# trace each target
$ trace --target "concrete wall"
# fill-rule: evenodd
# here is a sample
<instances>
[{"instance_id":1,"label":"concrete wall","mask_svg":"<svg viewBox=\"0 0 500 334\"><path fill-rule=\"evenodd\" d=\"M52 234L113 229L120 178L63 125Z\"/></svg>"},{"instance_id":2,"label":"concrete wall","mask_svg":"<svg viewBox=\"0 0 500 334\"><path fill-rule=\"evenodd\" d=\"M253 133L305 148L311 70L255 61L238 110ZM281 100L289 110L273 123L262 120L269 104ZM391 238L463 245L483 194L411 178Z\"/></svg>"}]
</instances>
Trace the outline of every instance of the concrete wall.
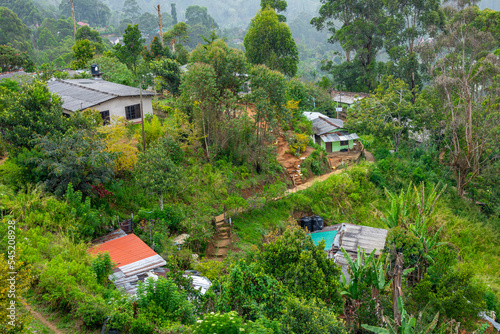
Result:
<instances>
[{"instance_id":1,"label":"concrete wall","mask_svg":"<svg viewBox=\"0 0 500 334\"><path fill-rule=\"evenodd\" d=\"M140 104L140 97L118 97L111 100L104 102L93 107L93 109L100 111L104 111L109 110L111 120L114 116L117 117L126 117L125 108L127 106L133 105ZM153 114L152 101L152 96L143 96L143 110L144 116L148 114ZM140 117L130 121L136 122L140 122Z\"/></svg>"},{"instance_id":2,"label":"concrete wall","mask_svg":"<svg viewBox=\"0 0 500 334\"><path fill-rule=\"evenodd\" d=\"M342 146L341 147L340 142L332 142L332 152L337 152L341 150L342 149L353 149L354 145L354 140L349 140L348 143L348 145ZM326 143L323 141L321 141L321 147L323 147L326 151ZM326 152L329 153L331 152Z\"/></svg>"}]
</instances>

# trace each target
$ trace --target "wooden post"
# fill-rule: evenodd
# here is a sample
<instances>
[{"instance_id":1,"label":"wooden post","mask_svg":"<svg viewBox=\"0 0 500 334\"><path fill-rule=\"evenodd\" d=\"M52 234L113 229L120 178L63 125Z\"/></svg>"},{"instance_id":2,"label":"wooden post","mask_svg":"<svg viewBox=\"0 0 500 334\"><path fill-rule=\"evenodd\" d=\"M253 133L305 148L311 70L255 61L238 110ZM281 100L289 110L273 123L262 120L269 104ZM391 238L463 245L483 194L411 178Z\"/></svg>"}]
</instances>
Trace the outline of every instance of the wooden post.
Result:
<instances>
[{"instance_id":1,"label":"wooden post","mask_svg":"<svg viewBox=\"0 0 500 334\"><path fill-rule=\"evenodd\" d=\"M162 30L162 26L161 15L160 4L158 4L156 8L158 13L159 23L159 29L160 39L162 47L164 47L163 35Z\"/></svg>"},{"instance_id":2,"label":"wooden post","mask_svg":"<svg viewBox=\"0 0 500 334\"><path fill-rule=\"evenodd\" d=\"M75 15L74 11L73 0L69 0L71 7L71 9L73 22L74 38L76 43L76 24Z\"/></svg>"},{"instance_id":3,"label":"wooden post","mask_svg":"<svg viewBox=\"0 0 500 334\"><path fill-rule=\"evenodd\" d=\"M140 84L140 106L142 129L142 140L143 152L147 151L146 150L145 142L145 138L144 119L143 103L142 92L142 81Z\"/></svg>"},{"instance_id":4,"label":"wooden post","mask_svg":"<svg viewBox=\"0 0 500 334\"><path fill-rule=\"evenodd\" d=\"M403 253L397 253L396 258L396 262L393 275L393 280L392 284L393 290L393 309L395 325L398 327L401 325L401 314L398 307L398 299L403 296L401 285L402 276L403 270Z\"/></svg>"}]
</instances>

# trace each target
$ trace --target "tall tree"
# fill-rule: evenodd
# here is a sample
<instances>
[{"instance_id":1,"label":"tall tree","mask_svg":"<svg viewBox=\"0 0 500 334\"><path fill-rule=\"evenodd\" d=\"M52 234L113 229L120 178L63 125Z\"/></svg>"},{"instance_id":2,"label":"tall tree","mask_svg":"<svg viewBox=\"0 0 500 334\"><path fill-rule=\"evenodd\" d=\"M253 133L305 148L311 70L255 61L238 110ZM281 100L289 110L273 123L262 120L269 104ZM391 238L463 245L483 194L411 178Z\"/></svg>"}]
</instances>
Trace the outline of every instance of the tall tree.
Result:
<instances>
[{"instance_id":1,"label":"tall tree","mask_svg":"<svg viewBox=\"0 0 500 334\"><path fill-rule=\"evenodd\" d=\"M82 26L77 30L76 35L76 40L85 40L85 39L89 40L90 44L94 47L97 54L102 54L106 48L106 47L100 34L97 30L92 29L88 26Z\"/></svg>"},{"instance_id":2,"label":"tall tree","mask_svg":"<svg viewBox=\"0 0 500 334\"><path fill-rule=\"evenodd\" d=\"M33 140L40 136L44 136L50 133L54 135L60 135L66 132L68 127L67 120L63 115L62 104L61 100L57 95L51 94L45 83L37 81L30 83L22 83L18 93L5 93L0 95L0 106L5 106L5 109L0 110L0 131L4 140L12 150L16 151L25 148L32 149L34 146Z\"/></svg>"},{"instance_id":3,"label":"tall tree","mask_svg":"<svg viewBox=\"0 0 500 334\"><path fill-rule=\"evenodd\" d=\"M190 62L197 63L195 62L210 64L214 69L216 76L216 86L221 95L227 90L230 91L233 96L236 96L240 90L242 85L248 78L244 75L247 71L247 66L245 56L242 51L229 47L222 39L217 39L208 45L200 45L191 53Z\"/></svg>"},{"instance_id":4,"label":"tall tree","mask_svg":"<svg viewBox=\"0 0 500 334\"><path fill-rule=\"evenodd\" d=\"M142 12L136 0L125 0L123 7L123 10L125 18L131 19L133 23L138 23L138 20Z\"/></svg>"},{"instance_id":5,"label":"tall tree","mask_svg":"<svg viewBox=\"0 0 500 334\"><path fill-rule=\"evenodd\" d=\"M408 83L409 87L413 92L415 97L417 86L422 87L421 68L419 58L415 48L416 44L431 33L436 32L443 27L445 20L445 15L440 6L442 0L391 0L386 2L386 6L391 18L387 32L385 47L393 63L393 68L389 70L392 74Z\"/></svg>"},{"instance_id":6,"label":"tall tree","mask_svg":"<svg viewBox=\"0 0 500 334\"><path fill-rule=\"evenodd\" d=\"M173 20L173 24L176 25L178 23L177 16L176 5L175 3L171 3L171 15Z\"/></svg>"},{"instance_id":7,"label":"tall tree","mask_svg":"<svg viewBox=\"0 0 500 334\"><path fill-rule=\"evenodd\" d=\"M285 12L287 8L287 4L286 0L261 0L261 9L264 9L269 6L270 7L274 9L276 13ZM286 18L284 15L278 14L278 18L280 22L286 22Z\"/></svg>"},{"instance_id":8,"label":"tall tree","mask_svg":"<svg viewBox=\"0 0 500 334\"><path fill-rule=\"evenodd\" d=\"M73 31L74 35L73 36L76 41L76 33L77 29L76 28L76 21L75 16L74 5L73 0L69 0L70 2L71 10L73 25Z\"/></svg>"},{"instance_id":9,"label":"tall tree","mask_svg":"<svg viewBox=\"0 0 500 334\"><path fill-rule=\"evenodd\" d=\"M256 148L256 153L255 166L257 171L261 171L261 162L264 155L263 151L270 139L278 133L282 123L286 123L290 120L291 114L287 108L287 83L283 74L275 70L271 70L264 65L256 65L251 70L250 86L251 90L250 101L254 103L255 114L253 117L256 128L256 139L258 144Z\"/></svg>"},{"instance_id":10,"label":"tall tree","mask_svg":"<svg viewBox=\"0 0 500 334\"><path fill-rule=\"evenodd\" d=\"M189 26L184 22L180 22L176 24L173 27L165 33L164 34L164 41L170 45L172 49L172 52L175 52L175 46L176 44L180 44L187 43L189 40Z\"/></svg>"},{"instance_id":11,"label":"tall tree","mask_svg":"<svg viewBox=\"0 0 500 334\"><path fill-rule=\"evenodd\" d=\"M383 46L387 17L383 1L379 0L321 0L322 5L319 11L319 16L312 19L311 23L318 30L327 29L331 35L328 41L332 44L339 41L346 54L347 64L336 65L330 62L330 67L335 77L343 72L350 71L337 83L352 91L371 91L376 85L378 72L376 58ZM355 58L351 59L351 52L355 52ZM341 27L337 28L339 22Z\"/></svg>"},{"instance_id":12,"label":"tall tree","mask_svg":"<svg viewBox=\"0 0 500 334\"><path fill-rule=\"evenodd\" d=\"M349 114L348 119L349 129L359 133L374 134L384 140L387 138L391 139L395 151L397 151L402 140L408 137L409 130L417 131L415 119L419 113L418 106L412 104L413 96L406 83L400 79L395 79L391 76L385 78L370 97L362 99L353 109Z\"/></svg>"},{"instance_id":13,"label":"tall tree","mask_svg":"<svg viewBox=\"0 0 500 334\"><path fill-rule=\"evenodd\" d=\"M258 12L256 16L252 19L249 30L244 39L245 50L248 61L253 64L264 64L271 69L277 70L290 77L293 77L297 71L299 59L297 47L289 28L284 22L279 22L278 16L272 8L268 7Z\"/></svg>"},{"instance_id":14,"label":"tall tree","mask_svg":"<svg viewBox=\"0 0 500 334\"><path fill-rule=\"evenodd\" d=\"M87 38L83 40L77 40L75 44L72 48L73 52L73 56L76 60L72 62L72 69L80 69L85 68L88 61L94 57L94 53L95 49Z\"/></svg>"},{"instance_id":15,"label":"tall tree","mask_svg":"<svg viewBox=\"0 0 500 334\"><path fill-rule=\"evenodd\" d=\"M440 95L441 99L436 105L430 107L430 113L442 112L444 141L447 152L446 157L455 175L458 194L464 196L466 187L472 183L484 167L488 165L495 157L495 151L499 146L500 119L498 95L498 90L500 86L500 64L497 55L490 53L494 48L496 44L491 33L477 30L473 23L477 17L477 13L473 7L466 7L457 12L453 18L446 26L442 34L422 52L424 61L429 64L434 86Z\"/></svg>"},{"instance_id":16,"label":"tall tree","mask_svg":"<svg viewBox=\"0 0 500 334\"><path fill-rule=\"evenodd\" d=\"M111 12L108 6L104 4L101 0L73 0L74 4L75 12L75 21L87 21L90 25L95 26L99 26L103 27L108 25L108 21L111 15ZM67 1L62 1L59 6L59 9L65 17L72 17L71 10L71 4Z\"/></svg>"},{"instance_id":17,"label":"tall tree","mask_svg":"<svg viewBox=\"0 0 500 334\"><path fill-rule=\"evenodd\" d=\"M185 16L186 22L189 26L201 25L210 29L216 29L219 27L215 20L208 13L206 7L196 6L189 6L186 10Z\"/></svg>"},{"instance_id":18,"label":"tall tree","mask_svg":"<svg viewBox=\"0 0 500 334\"><path fill-rule=\"evenodd\" d=\"M182 176L182 169L180 165L182 158L182 152L176 141L169 139L163 139L152 144L147 151L139 154L138 161L134 171L135 181L149 192L158 194L160 209L163 210L163 201L164 197L172 197L176 195L180 188L180 182L179 181Z\"/></svg>"},{"instance_id":19,"label":"tall tree","mask_svg":"<svg viewBox=\"0 0 500 334\"><path fill-rule=\"evenodd\" d=\"M9 9L4 7L0 7L0 45L7 45L19 50L28 52L28 54L32 54L33 49L30 41L31 33L29 29L19 18L14 12Z\"/></svg>"},{"instance_id":20,"label":"tall tree","mask_svg":"<svg viewBox=\"0 0 500 334\"><path fill-rule=\"evenodd\" d=\"M142 36L137 24L133 26L129 25L125 31L125 33L123 36L123 45L119 43L115 45L114 49L116 57L130 69L136 75L137 65L145 40Z\"/></svg>"},{"instance_id":21,"label":"tall tree","mask_svg":"<svg viewBox=\"0 0 500 334\"><path fill-rule=\"evenodd\" d=\"M1 72L7 72L19 69L23 69L26 71L32 71L34 68L34 64L27 52L22 52L13 48L9 46L4 45L0 45L0 68Z\"/></svg>"}]
</instances>

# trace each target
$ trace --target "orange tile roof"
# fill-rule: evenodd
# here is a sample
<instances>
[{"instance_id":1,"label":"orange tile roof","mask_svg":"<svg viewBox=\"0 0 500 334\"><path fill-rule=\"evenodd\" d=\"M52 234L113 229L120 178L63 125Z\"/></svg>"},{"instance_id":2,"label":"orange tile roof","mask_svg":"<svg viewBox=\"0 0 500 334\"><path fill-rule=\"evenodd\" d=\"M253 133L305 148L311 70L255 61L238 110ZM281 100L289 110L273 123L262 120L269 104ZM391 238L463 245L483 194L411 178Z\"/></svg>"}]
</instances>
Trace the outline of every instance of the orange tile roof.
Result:
<instances>
[{"instance_id":1,"label":"orange tile roof","mask_svg":"<svg viewBox=\"0 0 500 334\"><path fill-rule=\"evenodd\" d=\"M129 234L129 235L118 238L93 247L89 249L89 253L94 254L102 253L108 251L111 259L119 267L139 261L158 254L154 251L139 238L134 234Z\"/></svg>"}]
</instances>

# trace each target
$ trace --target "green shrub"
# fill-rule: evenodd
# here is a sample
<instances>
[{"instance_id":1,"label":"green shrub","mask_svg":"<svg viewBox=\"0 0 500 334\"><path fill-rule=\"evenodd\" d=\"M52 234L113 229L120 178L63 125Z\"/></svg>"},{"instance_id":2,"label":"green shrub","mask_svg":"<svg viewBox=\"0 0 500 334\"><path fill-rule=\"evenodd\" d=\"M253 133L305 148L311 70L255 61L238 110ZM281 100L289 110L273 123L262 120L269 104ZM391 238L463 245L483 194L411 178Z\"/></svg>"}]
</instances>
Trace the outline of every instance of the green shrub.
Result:
<instances>
[{"instance_id":1,"label":"green shrub","mask_svg":"<svg viewBox=\"0 0 500 334\"><path fill-rule=\"evenodd\" d=\"M147 319L145 315L141 314L139 314L138 318L134 319L133 320L130 325L130 329L129 333L132 334L149 334L154 333L155 326Z\"/></svg>"},{"instance_id":2,"label":"green shrub","mask_svg":"<svg viewBox=\"0 0 500 334\"><path fill-rule=\"evenodd\" d=\"M314 151L301 163L301 168L304 175L304 170L309 170L315 175L321 175L331 170L328 164L326 151L320 147Z\"/></svg>"},{"instance_id":3,"label":"green shrub","mask_svg":"<svg viewBox=\"0 0 500 334\"><path fill-rule=\"evenodd\" d=\"M92 260L92 268L96 276L99 283L103 285L107 285L108 280L108 276L113 272L114 265L112 262L108 252L98 254L96 258Z\"/></svg>"},{"instance_id":4,"label":"green shrub","mask_svg":"<svg viewBox=\"0 0 500 334\"><path fill-rule=\"evenodd\" d=\"M43 300L56 310L73 312L76 311L81 303L85 303L87 296L99 293L103 289L97 283L95 274L90 266L80 259L76 260L67 261L63 259L63 255L59 254L49 261L45 270L41 272L37 289Z\"/></svg>"},{"instance_id":5,"label":"green shrub","mask_svg":"<svg viewBox=\"0 0 500 334\"><path fill-rule=\"evenodd\" d=\"M140 283L137 290L138 304L139 307L145 309L153 303L161 310L160 317L166 320L188 324L194 323L195 320L193 307L187 298L184 292L178 289L174 282L170 279L161 277L155 281L150 278L144 283Z\"/></svg>"},{"instance_id":6,"label":"green shrub","mask_svg":"<svg viewBox=\"0 0 500 334\"><path fill-rule=\"evenodd\" d=\"M194 327L194 333L199 334L239 334L244 331L243 324L243 319L234 311L229 312L221 314L212 312L204 315L203 320L198 320Z\"/></svg>"},{"instance_id":7,"label":"green shrub","mask_svg":"<svg viewBox=\"0 0 500 334\"><path fill-rule=\"evenodd\" d=\"M103 323L108 312L107 306L105 302L102 298L97 298L90 296L80 303L76 312L76 315L80 317L83 321L84 326L89 329L96 329L102 326Z\"/></svg>"},{"instance_id":8,"label":"green shrub","mask_svg":"<svg viewBox=\"0 0 500 334\"><path fill-rule=\"evenodd\" d=\"M284 333L296 333L319 334L346 334L348 333L342 322L338 320L334 313L329 310L325 304L314 299L311 300L301 299L294 297L289 297L282 311L282 315L280 319L281 326Z\"/></svg>"}]
</instances>

